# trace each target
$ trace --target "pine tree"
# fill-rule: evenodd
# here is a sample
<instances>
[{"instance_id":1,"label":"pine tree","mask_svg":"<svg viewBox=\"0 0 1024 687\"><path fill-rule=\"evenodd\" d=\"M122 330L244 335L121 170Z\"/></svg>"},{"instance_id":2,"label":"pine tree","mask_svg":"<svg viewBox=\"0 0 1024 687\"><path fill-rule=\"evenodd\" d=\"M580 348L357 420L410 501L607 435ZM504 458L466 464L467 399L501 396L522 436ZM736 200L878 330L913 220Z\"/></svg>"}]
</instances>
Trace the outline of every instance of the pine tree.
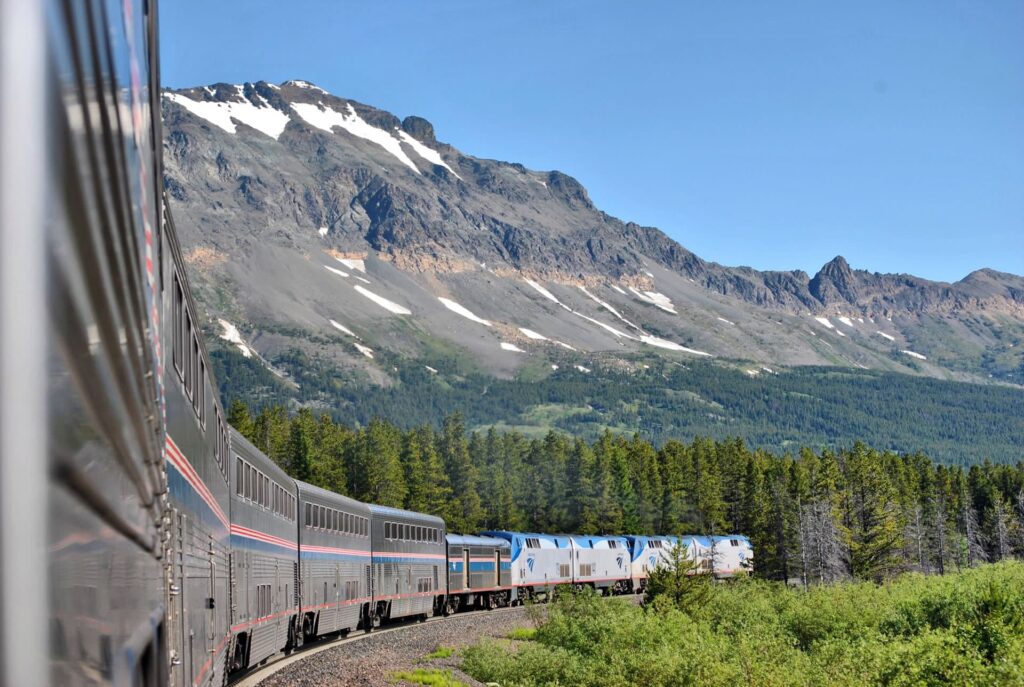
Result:
<instances>
[{"instance_id":1,"label":"pine tree","mask_svg":"<svg viewBox=\"0 0 1024 687\"><path fill-rule=\"evenodd\" d=\"M900 564L898 555L903 547L903 522L895 488L883 470L878 455L870 451L860 443L856 443L851 451L846 454L847 470L847 508L850 533L850 570L855 577L879 581L890 577L897 572Z\"/></svg>"},{"instance_id":2,"label":"pine tree","mask_svg":"<svg viewBox=\"0 0 1024 687\"><path fill-rule=\"evenodd\" d=\"M378 420L372 420L366 429L360 432L353 444L353 454L349 463L351 467L350 480L353 496L359 500L375 504L400 508L403 506L407 490L404 473L400 458L400 442L397 432L393 426Z\"/></svg>"},{"instance_id":3,"label":"pine tree","mask_svg":"<svg viewBox=\"0 0 1024 687\"><path fill-rule=\"evenodd\" d=\"M251 442L254 442L255 436L253 420L250 414L248 406L240 399L236 398L231 403L227 412L227 423L236 430L244 437Z\"/></svg>"},{"instance_id":4,"label":"pine tree","mask_svg":"<svg viewBox=\"0 0 1024 687\"><path fill-rule=\"evenodd\" d=\"M479 490L479 479L477 470L470 456L462 418L458 413L445 419L441 433L437 438L437 450L445 466L453 492L450 529L457 532L475 532L483 518L483 510Z\"/></svg>"}]
</instances>

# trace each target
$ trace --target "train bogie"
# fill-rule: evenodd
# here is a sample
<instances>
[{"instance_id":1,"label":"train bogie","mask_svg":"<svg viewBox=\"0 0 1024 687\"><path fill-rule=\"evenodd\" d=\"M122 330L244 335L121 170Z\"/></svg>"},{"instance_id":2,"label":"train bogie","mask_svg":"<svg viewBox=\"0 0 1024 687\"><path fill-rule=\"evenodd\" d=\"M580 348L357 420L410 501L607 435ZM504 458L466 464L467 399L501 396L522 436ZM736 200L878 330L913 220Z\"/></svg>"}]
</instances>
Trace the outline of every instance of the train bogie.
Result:
<instances>
[{"instance_id":1,"label":"train bogie","mask_svg":"<svg viewBox=\"0 0 1024 687\"><path fill-rule=\"evenodd\" d=\"M346 632L369 623L372 614L371 583L370 508L365 504L297 480L301 525L299 529L299 565L301 580L301 631L305 639L337 632Z\"/></svg>"},{"instance_id":2,"label":"train bogie","mask_svg":"<svg viewBox=\"0 0 1024 687\"><path fill-rule=\"evenodd\" d=\"M509 605L512 600L511 571L511 547L507 540L495 537L455 535L450 534L446 536L447 552L447 583L448 592L446 612L450 613L470 608L483 609Z\"/></svg>"},{"instance_id":3,"label":"train bogie","mask_svg":"<svg viewBox=\"0 0 1024 687\"><path fill-rule=\"evenodd\" d=\"M374 621L413 616L427 616L442 611L447 588L445 570L447 563L445 539L445 523L441 518L390 507L370 505L372 542Z\"/></svg>"}]
</instances>

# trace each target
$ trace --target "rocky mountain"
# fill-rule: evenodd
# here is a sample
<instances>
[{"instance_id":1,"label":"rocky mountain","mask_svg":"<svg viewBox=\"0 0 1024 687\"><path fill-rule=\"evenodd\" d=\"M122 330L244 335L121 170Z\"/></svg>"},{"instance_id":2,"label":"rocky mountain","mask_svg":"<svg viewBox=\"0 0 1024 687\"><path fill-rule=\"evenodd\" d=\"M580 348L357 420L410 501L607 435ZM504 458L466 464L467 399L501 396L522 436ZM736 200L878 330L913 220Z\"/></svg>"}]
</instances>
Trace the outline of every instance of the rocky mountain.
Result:
<instances>
[{"instance_id":1,"label":"rocky mountain","mask_svg":"<svg viewBox=\"0 0 1024 687\"><path fill-rule=\"evenodd\" d=\"M531 170L519 164L476 158L438 140L433 125L421 117L399 117L331 94L305 81L281 83L220 84L163 93L165 181L194 287L210 315L210 324L227 344L286 378L298 360L316 359L350 374L351 379L386 385L395 381L396 359L424 362L451 356L501 378L573 365L583 375L595 363L640 367L646 357L713 358L759 375L772 366L826 365L908 372L944 378L1024 384L1024 277L982 269L953 284L854 269L838 256L811 277L802 271L770 272L706 262L659 230L619 220L597 209L580 183L562 172Z\"/></svg>"}]
</instances>

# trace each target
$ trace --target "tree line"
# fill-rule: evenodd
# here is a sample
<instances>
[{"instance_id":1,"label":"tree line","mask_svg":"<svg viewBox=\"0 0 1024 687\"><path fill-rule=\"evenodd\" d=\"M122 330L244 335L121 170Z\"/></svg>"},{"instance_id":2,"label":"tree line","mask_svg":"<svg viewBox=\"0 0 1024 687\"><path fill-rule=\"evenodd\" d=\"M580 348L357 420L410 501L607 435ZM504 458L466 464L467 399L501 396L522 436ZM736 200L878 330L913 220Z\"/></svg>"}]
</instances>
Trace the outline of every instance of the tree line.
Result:
<instances>
[{"instance_id":1,"label":"tree line","mask_svg":"<svg viewBox=\"0 0 1024 687\"><path fill-rule=\"evenodd\" d=\"M809 584L854 578L881 580L909 570L940 574L1010 557L1024 557L1024 460L1013 465L984 463L967 468L937 464L921 453L905 454L875 450L859 443L844 449L779 454L747 446L743 440L697 437L687 443L671 439L658 447L636 435L629 438L606 431L590 442L554 431L535 439L517 432L468 432L460 414L449 415L437 430L428 425L406 430L379 419L354 429L303 407L292 417L282 405L253 412L238 399L229 405L229 423L293 477L363 501L429 513L444 518L450 531L468 533L489 529L579 533L746 534L755 548L755 574L760 577Z\"/></svg>"},{"instance_id":2,"label":"tree line","mask_svg":"<svg viewBox=\"0 0 1024 687\"><path fill-rule=\"evenodd\" d=\"M630 371L611 360L566 354L555 371L535 361L512 379L498 379L458 358L407 359L382 349L375 353L380 372L390 376L390 384L378 384L335 366L334 361L299 351L284 351L272 360L276 368L287 371L294 385L283 382L260 362L231 351L213 351L212 362L223 400L242 399L254 409L281 404L291 408L306 406L328 410L336 422L365 427L374 417L385 418L405 430L427 424L439 429L445 417L460 411L470 429L505 423L540 437L550 428L593 441L606 429L627 434L636 433L659 446L674 438L704 435L721 440L741 435L751 446L781 453L793 446L838 449L837 437L856 437L878 450L922 450L936 462L967 465L987 457L1000 464L1019 461L1024 424L1019 387L962 383L879 371L815 367L802 367L750 375L739 366L719 361L687 361L685 365L656 356L634 360ZM585 364L591 373L576 371L575 363Z\"/></svg>"}]
</instances>

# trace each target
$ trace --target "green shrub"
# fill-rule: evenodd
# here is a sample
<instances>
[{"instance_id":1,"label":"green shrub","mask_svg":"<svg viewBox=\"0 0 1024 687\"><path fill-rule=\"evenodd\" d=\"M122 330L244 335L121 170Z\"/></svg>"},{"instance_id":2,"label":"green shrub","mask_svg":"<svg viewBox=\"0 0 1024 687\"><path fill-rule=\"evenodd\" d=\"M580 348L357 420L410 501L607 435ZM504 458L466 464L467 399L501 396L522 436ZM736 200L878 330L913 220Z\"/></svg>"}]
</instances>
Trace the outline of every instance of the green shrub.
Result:
<instances>
[{"instance_id":1,"label":"green shrub","mask_svg":"<svg viewBox=\"0 0 1024 687\"><path fill-rule=\"evenodd\" d=\"M767 582L717 585L704 605L680 610L673 604L651 604L645 609L619 599L605 600L589 592L563 595L550 605L548 618L532 635L533 641L514 645L489 643L465 649L462 668L473 677L507 687L640 685L648 687L751 685L782 686L797 685L1024 685L1024 563L1006 562L944 577L907 576L889 584L851 583L812 588L806 592Z\"/></svg>"},{"instance_id":2,"label":"green shrub","mask_svg":"<svg viewBox=\"0 0 1024 687\"><path fill-rule=\"evenodd\" d=\"M407 671L393 673L391 677L397 681L403 681L412 683L418 685L423 685L429 687L469 687L465 683L452 677L451 671L446 671L417 669L411 672Z\"/></svg>"}]
</instances>

